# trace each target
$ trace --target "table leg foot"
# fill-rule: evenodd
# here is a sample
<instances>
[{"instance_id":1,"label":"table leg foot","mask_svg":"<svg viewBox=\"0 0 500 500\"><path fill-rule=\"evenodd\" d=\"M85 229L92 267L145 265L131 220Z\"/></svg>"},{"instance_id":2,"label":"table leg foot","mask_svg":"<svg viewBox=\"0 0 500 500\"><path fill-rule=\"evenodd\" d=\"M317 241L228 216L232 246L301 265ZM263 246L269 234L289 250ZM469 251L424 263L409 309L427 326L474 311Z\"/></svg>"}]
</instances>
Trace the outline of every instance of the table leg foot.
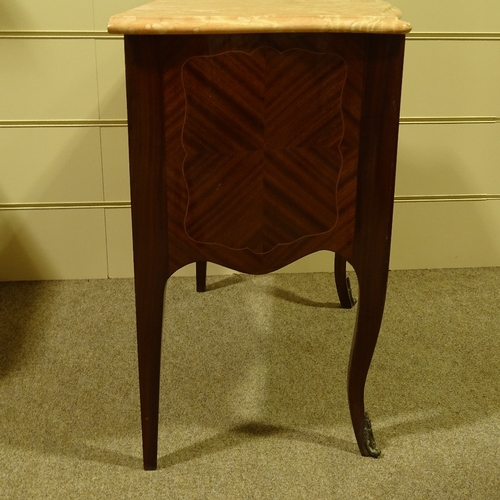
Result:
<instances>
[{"instance_id":1,"label":"table leg foot","mask_svg":"<svg viewBox=\"0 0 500 500\"><path fill-rule=\"evenodd\" d=\"M365 409L364 398L365 383L375 348L381 324L384 306L387 282L387 271L384 266L375 267L371 269L367 269L362 266L357 271L359 287L359 300L356 324L351 351L348 373L348 391L349 407L354 431L360 452L363 456L378 457L380 452L375 443L371 423Z\"/></svg>"},{"instance_id":2,"label":"table leg foot","mask_svg":"<svg viewBox=\"0 0 500 500\"><path fill-rule=\"evenodd\" d=\"M378 458L380 456L381 452L377 446L374 437L370 418L366 412L364 414L363 444L363 449L360 450L363 456L370 456L374 458Z\"/></svg>"},{"instance_id":3,"label":"table leg foot","mask_svg":"<svg viewBox=\"0 0 500 500\"><path fill-rule=\"evenodd\" d=\"M338 294L340 302L342 308L350 309L356 304L356 300L353 296L350 284L350 281L346 274L346 260L339 255L335 254L334 274Z\"/></svg>"}]
</instances>

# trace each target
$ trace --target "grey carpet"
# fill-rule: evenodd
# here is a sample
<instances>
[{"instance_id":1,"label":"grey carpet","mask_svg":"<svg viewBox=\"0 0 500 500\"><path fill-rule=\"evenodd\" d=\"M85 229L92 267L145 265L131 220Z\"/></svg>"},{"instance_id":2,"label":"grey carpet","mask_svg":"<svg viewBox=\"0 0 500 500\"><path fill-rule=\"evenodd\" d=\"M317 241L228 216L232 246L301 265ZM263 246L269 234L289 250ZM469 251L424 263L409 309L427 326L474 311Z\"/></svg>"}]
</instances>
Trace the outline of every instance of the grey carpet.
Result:
<instances>
[{"instance_id":1,"label":"grey carpet","mask_svg":"<svg viewBox=\"0 0 500 500\"><path fill-rule=\"evenodd\" d=\"M197 295L193 278L171 278L166 295L161 398L159 471L142 472L135 341L133 287L132 280L0 283L0 499L9 499L455 499L500 499L500 268L452 270L403 271L391 272L383 326L367 384L366 399L382 456L379 460L359 457L350 423L346 399L345 378L356 311L339 309L331 274L283 274L255 277L236 275L209 278L209 292Z\"/></svg>"}]
</instances>

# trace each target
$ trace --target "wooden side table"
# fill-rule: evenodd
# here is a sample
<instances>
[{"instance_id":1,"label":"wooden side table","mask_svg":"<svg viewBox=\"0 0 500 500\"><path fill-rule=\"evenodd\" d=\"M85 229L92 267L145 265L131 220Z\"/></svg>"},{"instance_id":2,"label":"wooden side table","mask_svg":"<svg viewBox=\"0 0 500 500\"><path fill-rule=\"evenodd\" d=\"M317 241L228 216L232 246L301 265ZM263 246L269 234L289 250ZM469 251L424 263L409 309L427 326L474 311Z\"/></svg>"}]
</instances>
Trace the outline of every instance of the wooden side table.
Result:
<instances>
[{"instance_id":1,"label":"wooden side table","mask_svg":"<svg viewBox=\"0 0 500 500\"><path fill-rule=\"evenodd\" d=\"M346 260L356 269L359 285L359 305L348 371L348 398L354 431L361 455L379 456L364 405L364 386L382 320L387 283L393 204L400 97L405 35L412 27L399 19L401 12L382 0L238 0L159 0L111 18L108 31L125 35L126 73L138 346L144 469L157 468L159 381L164 290L168 277L188 263L197 262L197 290L204 291L207 260L249 274L269 273L317 250L335 251L335 278L342 307L352 307L353 302L346 278Z\"/></svg>"}]
</instances>

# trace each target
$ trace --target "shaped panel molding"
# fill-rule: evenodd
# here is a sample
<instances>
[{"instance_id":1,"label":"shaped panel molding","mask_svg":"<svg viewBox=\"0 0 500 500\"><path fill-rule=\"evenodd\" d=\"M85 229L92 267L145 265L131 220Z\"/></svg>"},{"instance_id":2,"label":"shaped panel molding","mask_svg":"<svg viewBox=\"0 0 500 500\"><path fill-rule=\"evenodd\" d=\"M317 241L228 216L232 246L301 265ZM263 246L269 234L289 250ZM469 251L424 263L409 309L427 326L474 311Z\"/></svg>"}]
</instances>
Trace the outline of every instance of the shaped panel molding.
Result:
<instances>
[{"instance_id":1,"label":"shaped panel molding","mask_svg":"<svg viewBox=\"0 0 500 500\"><path fill-rule=\"evenodd\" d=\"M270 252L279 245L288 244L305 237L322 234L334 229L338 221L337 187L343 165L342 144L345 133L342 99L347 73L347 65L342 57L334 53L322 53L299 49L279 50L266 46L250 52L231 51L211 56L195 56L185 61L182 70L182 83L185 96L185 117L182 133L182 146L185 152L183 174L188 196L185 224L186 234L198 243L215 244L238 250L246 249L258 254Z\"/></svg>"}]
</instances>

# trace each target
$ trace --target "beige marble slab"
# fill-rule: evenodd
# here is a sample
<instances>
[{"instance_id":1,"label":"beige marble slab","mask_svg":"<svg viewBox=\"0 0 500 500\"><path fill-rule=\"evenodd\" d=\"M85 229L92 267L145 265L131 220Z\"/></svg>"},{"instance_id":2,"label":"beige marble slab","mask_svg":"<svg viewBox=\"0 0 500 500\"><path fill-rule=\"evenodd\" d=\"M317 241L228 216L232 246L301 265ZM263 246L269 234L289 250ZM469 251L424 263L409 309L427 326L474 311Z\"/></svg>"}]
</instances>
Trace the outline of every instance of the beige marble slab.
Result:
<instances>
[{"instance_id":1,"label":"beige marble slab","mask_svg":"<svg viewBox=\"0 0 500 500\"><path fill-rule=\"evenodd\" d=\"M411 31L411 25L401 20L401 11L382 0L158 0L111 17L108 26L108 32L118 34L205 34L228 33L316 32L342 32L403 34Z\"/></svg>"}]
</instances>

